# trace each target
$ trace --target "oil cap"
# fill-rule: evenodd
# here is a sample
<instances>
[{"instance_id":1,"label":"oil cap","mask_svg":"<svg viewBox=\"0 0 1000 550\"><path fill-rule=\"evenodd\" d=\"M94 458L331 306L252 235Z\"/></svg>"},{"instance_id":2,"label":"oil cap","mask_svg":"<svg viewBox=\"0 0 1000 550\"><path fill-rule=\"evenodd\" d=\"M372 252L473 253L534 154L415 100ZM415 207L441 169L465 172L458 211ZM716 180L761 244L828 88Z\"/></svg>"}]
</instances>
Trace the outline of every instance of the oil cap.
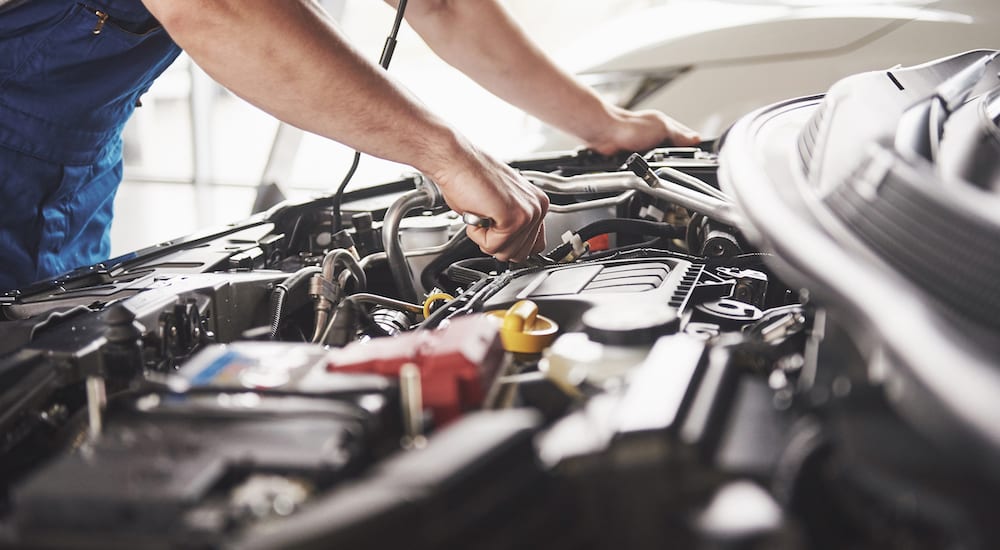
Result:
<instances>
[{"instance_id":1,"label":"oil cap","mask_svg":"<svg viewBox=\"0 0 1000 550\"><path fill-rule=\"evenodd\" d=\"M675 310L666 304L647 304L639 307L625 308L618 305L605 305L592 308L583 314L584 331L592 341L607 345L618 346L631 346L652 345L660 336L676 333L680 326L680 320Z\"/></svg>"},{"instance_id":2,"label":"oil cap","mask_svg":"<svg viewBox=\"0 0 1000 550\"><path fill-rule=\"evenodd\" d=\"M507 310L491 311L486 313L501 323L500 331L501 341L505 350L513 353L536 354L540 353L554 341L559 327L554 321L538 314L538 306L530 300L523 300L516 303Z\"/></svg>"}]
</instances>

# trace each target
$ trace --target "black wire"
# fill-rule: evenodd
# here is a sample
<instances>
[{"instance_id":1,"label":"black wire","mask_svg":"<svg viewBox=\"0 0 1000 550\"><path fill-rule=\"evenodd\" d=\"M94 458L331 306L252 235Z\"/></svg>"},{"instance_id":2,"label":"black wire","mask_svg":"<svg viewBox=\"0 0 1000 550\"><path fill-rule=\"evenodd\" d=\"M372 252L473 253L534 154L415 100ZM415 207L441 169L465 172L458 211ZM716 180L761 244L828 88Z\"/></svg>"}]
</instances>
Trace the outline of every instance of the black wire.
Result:
<instances>
[{"instance_id":1,"label":"black wire","mask_svg":"<svg viewBox=\"0 0 1000 550\"><path fill-rule=\"evenodd\" d=\"M360 161L361 155L360 151L355 151L354 154L352 164L342 180L335 193L332 200L333 218L333 233L337 233L343 229L341 207L345 191L347 186L353 177L358 167Z\"/></svg>"},{"instance_id":2,"label":"black wire","mask_svg":"<svg viewBox=\"0 0 1000 550\"><path fill-rule=\"evenodd\" d=\"M407 4L407 0L399 0L399 1L393 25L382 52L379 63L383 69L388 70L389 64L393 55L399 30L401 25Z\"/></svg>"},{"instance_id":3,"label":"black wire","mask_svg":"<svg viewBox=\"0 0 1000 550\"><path fill-rule=\"evenodd\" d=\"M333 233L337 233L343 229L341 208L344 194L359 165L361 154L356 149L351 166L335 192L332 200L333 218ZM388 70L391 59L395 50L396 40L406 8L407 0L399 0L393 25L387 39L380 57L379 64L384 70Z\"/></svg>"}]
</instances>

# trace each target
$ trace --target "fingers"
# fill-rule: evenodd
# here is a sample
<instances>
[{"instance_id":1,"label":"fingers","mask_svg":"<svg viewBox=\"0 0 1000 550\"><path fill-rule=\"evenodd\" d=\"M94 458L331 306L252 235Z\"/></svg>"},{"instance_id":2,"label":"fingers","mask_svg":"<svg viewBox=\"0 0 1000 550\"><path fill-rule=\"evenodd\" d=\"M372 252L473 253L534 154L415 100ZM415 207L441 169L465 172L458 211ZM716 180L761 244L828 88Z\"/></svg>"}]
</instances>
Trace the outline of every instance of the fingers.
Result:
<instances>
[{"instance_id":1,"label":"fingers","mask_svg":"<svg viewBox=\"0 0 1000 550\"><path fill-rule=\"evenodd\" d=\"M522 224L515 223L511 226L513 230L506 230L499 224L490 228L469 227L466 232L470 238L480 246L480 250L500 261L522 261L535 252L539 245L544 248L544 235L538 238L542 230L541 214L527 222Z\"/></svg>"},{"instance_id":2,"label":"fingers","mask_svg":"<svg viewBox=\"0 0 1000 550\"><path fill-rule=\"evenodd\" d=\"M696 131L668 116L667 123L671 134L669 139L674 145L685 146L697 145L701 141L701 137Z\"/></svg>"},{"instance_id":3,"label":"fingers","mask_svg":"<svg viewBox=\"0 0 1000 550\"><path fill-rule=\"evenodd\" d=\"M434 175L448 205L458 213L470 212L491 219L493 223L488 227L466 227L468 237L479 246L482 251L502 261L523 260L544 244L544 236L540 237L542 221L548 209L548 196L521 176L517 171L485 154L478 153L466 159L465 163L457 162L447 171Z\"/></svg>"},{"instance_id":4,"label":"fingers","mask_svg":"<svg viewBox=\"0 0 1000 550\"><path fill-rule=\"evenodd\" d=\"M500 218L492 227L467 227L467 236L480 246L481 251L501 261L523 261L530 255L544 250L545 242L543 218L548 207L548 199L545 194L532 188L527 197L527 204L522 204L524 210L517 212L508 212L509 219Z\"/></svg>"},{"instance_id":5,"label":"fingers","mask_svg":"<svg viewBox=\"0 0 1000 550\"><path fill-rule=\"evenodd\" d=\"M636 112L636 115L650 125L656 128L656 131L648 130L653 137L659 134L659 142L666 141L676 146L689 146L698 144L701 140L699 134L694 130L673 118L658 111L650 110ZM641 150L646 147L638 147L637 150Z\"/></svg>"},{"instance_id":6,"label":"fingers","mask_svg":"<svg viewBox=\"0 0 1000 550\"><path fill-rule=\"evenodd\" d=\"M534 244L531 249L531 254L538 254L544 252L546 243L545 234L545 230L544 219L539 226L537 235L536 235Z\"/></svg>"},{"instance_id":7,"label":"fingers","mask_svg":"<svg viewBox=\"0 0 1000 550\"><path fill-rule=\"evenodd\" d=\"M587 144L593 149L603 154L610 154L620 151L642 151L656 146L665 141L677 146L687 146L696 145L702 140L697 132L663 113L655 110L628 111L622 109L617 115L617 123L609 127L607 135L600 140Z\"/></svg>"}]
</instances>

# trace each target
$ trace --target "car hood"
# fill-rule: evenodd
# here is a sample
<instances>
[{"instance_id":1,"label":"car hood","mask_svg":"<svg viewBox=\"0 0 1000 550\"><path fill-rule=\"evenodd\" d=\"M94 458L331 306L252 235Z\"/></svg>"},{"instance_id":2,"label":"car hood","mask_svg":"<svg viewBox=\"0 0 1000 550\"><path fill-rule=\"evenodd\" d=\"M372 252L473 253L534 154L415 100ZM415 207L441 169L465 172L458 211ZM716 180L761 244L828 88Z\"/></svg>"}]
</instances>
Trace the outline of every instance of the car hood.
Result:
<instances>
[{"instance_id":1,"label":"car hood","mask_svg":"<svg viewBox=\"0 0 1000 550\"><path fill-rule=\"evenodd\" d=\"M973 23L976 2L946 4L926 0L920 1L871 3L847 2L826 3L789 1L780 3L761 3L722 1L680 1L627 14L586 35L566 49L567 55L560 58L561 64L576 73L590 73L645 70L706 64L735 63L763 58L820 55L859 46L901 25L914 20Z\"/></svg>"}]
</instances>

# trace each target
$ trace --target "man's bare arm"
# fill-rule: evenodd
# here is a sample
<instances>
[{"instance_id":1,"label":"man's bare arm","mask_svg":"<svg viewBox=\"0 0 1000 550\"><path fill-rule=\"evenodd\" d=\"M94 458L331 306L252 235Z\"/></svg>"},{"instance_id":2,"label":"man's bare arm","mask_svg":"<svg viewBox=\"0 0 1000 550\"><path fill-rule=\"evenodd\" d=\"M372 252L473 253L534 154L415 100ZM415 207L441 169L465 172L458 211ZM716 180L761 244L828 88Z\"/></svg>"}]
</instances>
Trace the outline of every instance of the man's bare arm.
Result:
<instances>
[{"instance_id":1,"label":"man's bare arm","mask_svg":"<svg viewBox=\"0 0 1000 550\"><path fill-rule=\"evenodd\" d=\"M620 149L641 150L654 146L666 139L680 145L696 143L699 138L695 132L661 113L654 111L631 112L609 104L557 66L535 45L496 0L409 0L407 10L407 20L437 54L499 97L549 123L582 139L593 148L606 154ZM398 0L385 0L394 6Z\"/></svg>"},{"instance_id":2,"label":"man's bare arm","mask_svg":"<svg viewBox=\"0 0 1000 550\"><path fill-rule=\"evenodd\" d=\"M521 258L545 245L539 228L548 203L544 195L514 172L477 149L415 99L373 63L363 58L345 39L322 9L308 0L142 0L171 36L206 72L235 93L282 120L303 129L330 138L373 155L414 166L438 182L449 205L461 212L468 210L495 219L497 225L492 230L469 232L483 250L501 259Z\"/></svg>"}]
</instances>

